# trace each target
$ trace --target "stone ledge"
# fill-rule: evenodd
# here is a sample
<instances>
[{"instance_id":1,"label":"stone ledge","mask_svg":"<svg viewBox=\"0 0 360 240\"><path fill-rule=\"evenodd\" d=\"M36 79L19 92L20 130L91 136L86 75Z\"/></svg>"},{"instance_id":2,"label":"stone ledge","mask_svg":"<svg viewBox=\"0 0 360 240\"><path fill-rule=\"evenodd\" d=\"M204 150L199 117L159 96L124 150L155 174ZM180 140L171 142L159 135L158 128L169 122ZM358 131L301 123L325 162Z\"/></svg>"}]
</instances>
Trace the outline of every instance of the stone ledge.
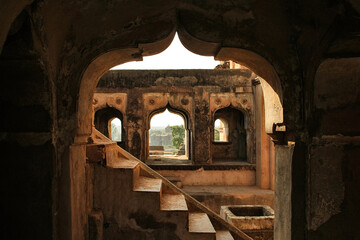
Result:
<instances>
[{"instance_id":1,"label":"stone ledge","mask_svg":"<svg viewBox=\"0 0 360 240\"><path fill-rule=\"evenodd\" d=\"M238 164L222 164L218 163L219 164L201 164L181 165L172 165L152 164L148 164L152 169L157 170L198 170L202 168L205 170L256 170L256 166L257 165L248 163Z\"/></svg>"}]
</instances>

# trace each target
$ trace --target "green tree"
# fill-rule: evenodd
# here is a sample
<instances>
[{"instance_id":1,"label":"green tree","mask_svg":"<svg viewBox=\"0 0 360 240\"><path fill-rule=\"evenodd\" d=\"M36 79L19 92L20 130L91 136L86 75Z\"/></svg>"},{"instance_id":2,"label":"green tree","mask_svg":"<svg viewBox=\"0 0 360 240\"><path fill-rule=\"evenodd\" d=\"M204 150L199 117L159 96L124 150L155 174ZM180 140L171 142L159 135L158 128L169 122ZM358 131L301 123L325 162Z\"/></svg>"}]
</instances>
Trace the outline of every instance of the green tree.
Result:
<instances>
[{"instance_id":1,"label":"green tree","mask_svg":"<svg viewBox=\"0 0 360 240\"><path fill-rule=\"evenodd\" d=\"M185 132L184 126L182 125L175 125L177 126L173 126L169 127L171 128L172 139L172 143L175 148L179 149L182 144L184 144Z\"/></svg>"},{"instance_id":2,"label":"green tree","mask_svg":"<svg viewBox=\"0 0 360 240\"><path fill-rule=\"evenodd\" d=\"M214 131L214 139L215 141L219 141L220 139L220 134L218 130L216 128Z\"/></svg>"}]
</instances>

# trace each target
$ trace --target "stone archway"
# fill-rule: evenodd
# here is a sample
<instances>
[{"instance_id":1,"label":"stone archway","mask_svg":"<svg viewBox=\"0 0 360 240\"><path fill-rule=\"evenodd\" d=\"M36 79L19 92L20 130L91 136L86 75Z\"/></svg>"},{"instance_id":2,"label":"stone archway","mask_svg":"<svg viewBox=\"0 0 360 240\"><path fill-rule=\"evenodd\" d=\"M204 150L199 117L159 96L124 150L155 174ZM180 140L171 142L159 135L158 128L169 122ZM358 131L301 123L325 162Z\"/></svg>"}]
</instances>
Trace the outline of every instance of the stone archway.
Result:
<instances>
[{"instance_id":1,"label":"stone archway","mask_svg":"<svg viewBox=\"0 0 360 240\"><path fill-rule=\"evenodd\" d=\"M191 147L190 130L190 122L188 114L186 112L173 107L168 103L165 107L160 108L153 111L147 116L146 131L145 136L146 148L145 146L146 158L148 160L150 160L151 156L150 155L150 143L151 135L150 137L151 122L156 115L164 113L166 111L170 112L169 113L177 115L183 119L184 135L184 141L182 150L185 152L181 153L182 156L183 154L182 161L179 162L185 162L191 160L191 153L190 149L193 147ZM168 158L170 161L164 161L172 163L171 162L171 158ZM176 158L172 160L174 161L172 162L176 162Z\"/></svg>"},{"instance_id":2,"label":"stone archway","mask_svg":"<svg viewBox=\"0 0 360 240\"><path fill-rule=\"evenodd\" d=\"M231 160L234 161L248 161L247 157L248 151L247 135L249 134L246 130L246 125L245 123L248 116L240 110L231 106L218 109L214 112L214 117L213 122L214 122L212 134L213 138L214 138L211 147L212 152L212 156L213 162L217 157L221 161ZM220 126L218 128L219 138L215 140L215 135L214 133L216 128L215 121L219 121Z\"/></svg>"},{"instance_id":3,"label":"stone archway","mask_svg":"<svg viewBox=\"0 0 360 240\"><path fill-rule=\"evenodd\" d=\"M119 119L122 123L123 121L123 114L118 110L114 108L108 107L107 108L103 108L96 111L94 119L95 127L98 130L104 135L112 139L110 135L111 129L108 127L110 126L109 121L113 120L115 118Z\"/></svg>"},{"instance_id":4,"label":"stone archway","mask_svg":"<svg viewBox=\"0 0 360 240\"><path fill-rule=\"evenodd\" d=\"M250 69L259 76L259 81L261 82L262 90L264 95L265 111L265 129L268 134L273 134L274 132L273 126L277 124L283 124L283 108L282 104L283 100L282 88L281 87L280 80L275 70L271 64L267 60L261 56L253 52L247 50L234 48L221 48L215 58L221 60L232 60L245 66Z\"/></svg>"},{"instance_id":5,"label":"stone archway","mask_svg":"<svg viewBox=\"0 0 360 240\"><path fill-rule=\"evenodd\" d=\"M77 238L71 231L83 231L86 225L73 225L78 219L70 219L73 214L76 218L79 205L75 200L81 195L76 193L83 176L74 181L74 174L82 175L85 167L85 158L77 162L78 156L69 156L69 148L76 136L75 143L86 143L91 135L92 124L89 104L96 79L112 64L102 64L111 61L105 56L122 57L112 62L140 60L142 55L151 53L144 51L139 43L155 42L166 37L174 26L179 26L178 31L184 26L190 33L187 37L183 31L181 35L184 44L195 52L220 57L221 49L228 48L247 51L260 55L269 61L281 79L282 95L274 85L269 84L278 94L279 102L284 104L286 131L284 138L297 140L294 155L285 150L280 152L288 162L282 161L284 172L282 181L289 179L291 196L287 200L283 199L278 203L290 203L291 208L283 209L291 218L282 217L287 232L291 234L278 239L305 238L329 238L345 234L349 238L359 235L353 213L358 212L357 179L348 176L359 176L357 156L358 150L347 142L358 141L357 111L359 104L350 99L358 96L356 87L352 89L340 80L340 88L332 95L327 94L329 84L328 69L342 71L351 84L359 81L346 74L358 69L358 64L340 66L336 59L358 57L359 5L355 0L341 1L308 1L302 4L290 1L280 4L276 1L176 1L158 0L150 2L145 0L129 1L36 1L30 0L0 1L0 51L3 55L2 75L17 73L7 79L3 77L2 98L12 94L12 110L4 109L5 117L25 105L39 104L45 108L53 122L52 127L45 133L49 141L48 146L37 146L44 138L44 133L33 133L34 127L29 132L12 132L10 127L4 126L3 131L15 150L9 154L11 161L2 168L10 175L19 174L19 167L13 164L24 158L13 153L27 152L29 148L14 141L13 137L36 147L36 157L20 167L30 173L40 162L41 168L31 174L38 180L48 172L51 183L45 190L43 181L33 182L29 185L8 183L17 191L7 191L9 209L17 208L17 202L11 200L25 197L40 190L48 196L48 206L44 208L41 201L33 201L35 206L23 201L22 207L36 211L35 217L31 212L10 212L12 217L30 223L19 227L9 218L7 232L17 232L25 236L35 230L50 233L56 239ZM343 183L346 192L342 208L330 218L322 215L314 216L311 208L315 206L323 211L322 201L308 197L313 193L318 196L317 186L323 190L333 186L340 186L329 181L317 182L309 174L317 174L314 164L323 171L315 177L326 180L330 177L338 177L339 183ZM30 15L29 35L12 35L12 22L16 30L17 15L24 10ZM274 132L273 122L277 124L275 132L284 130L282 119L266 114L267 120L267 132ZM250 67L252 58L229 53L225 59L232 55L234 60ZM334 167L333 161L339 164L341 158L345 159L338 168L332 168L335 173L325 171L323 165ZM254 67L253 71L270 83L271 79L260 73L265 70ZM39 216L45 215L53 220L40 225ZM23 48L16 44L20 40L36 45ZM334 145L340 150L338 157L330 151ZM335 58L326 63L321 63L324 58ZM45 86L40 92L32 86ZM314 147L311 138L322 141L314 143L319 147ZM343 87L348 87L349 91L341 93ZM34 59L28 59L28 49ZM331 198L335 198L331 192L325 191ZM78 106L79 96L84 105ZM213 44L202 43L213 39ZM26 178L20 175L16 182ZM4 150L11 149L6 143ZM28 101L28 96L37 101ZM343 146L339 146L339 140L343 141ZM339 101L343 103L335 109ZM314 74L324 73L323 77Z\"/></svg>"},{"instance_id":6,"label":"stone archway","mask_svg":"<svg viewBox=\"0 0 360 240\"><path fill-rule=\"evenodd\" d=\"M114 50L101 54L90 63L81 76L79 97L78 97L77 126L77 134L75 139L75 143L80 144L85 144L88 142L92 142L93 114L92 104L94 91L99 80L104 73L111 68L119 64L131 61L141 60L143 56L148 56L153 55L162 51L169 46L175 33L175 31L162 40L152 43L139 45L138 48L127 48ZM232 60L248 67L252 70L268 83L267 88L263 87L264 95L272 96L271 101L264 105L270 109L267 111L273 114L266 114L265 120L267 128L266 129L268 134L273 134L274 130L273 126L277 124L282 124L283 120L282 111L282 93L280 81L274 68L267 60L259 55L247 50L235 48L214 48L220 44L204 42L188 36L185 45L183 41L184 38L179 31L179 38L186 47L194 52L204 55L211 53L207 53L202 49L210 49L215 50L211 55L220 60Z\"/></svg>"},{"instance_id":7,"label":"stone archway","mask_svg":"<svg viewBox=\"0 0 360 240\"><path fill-rule=\"evenodd\" d=\"M81 78L79 98L78 97L77 132L75 142L87 142L92 130L92 99L94 91L99 80L104 73L114 66L127 62L141 60L142 58L137 55L139 48L127 48L108 52L101 55L91 62L84 72ZM221 48L214 58L221 60L232 60L248 67L261 77L260 80L263 84L263 89L265 101L266 116L265 118L266 132L271 135L274 131L273 126L279 124L283 124L282 101L282 93L280 80L271 64L264 58L257 54L247 50L234 48ZM175 32L174 32L166 38L158 42L150 44L143 44L140 49L145 49L153 55L162 51L167 48L170 44ZM184 44L180 32L179 37L186 48L191 44L190 39ZM214 48L214 43L208 43L210 48ZM202 47L207 44L203 43ZM199 44L195 42L194 45Z\"/></svg>"},{"instance_id":8,"label":"stone archway","mask_svg":"<svg viewBox=\"0 0 360 240\"><path fill-rule=\"evenodd\" d=\"M107 52L100 55L92 61L89 64L82 74L80 82L80 89L78 101L77 122L77 133L75 138L75 142L80 143L86 143L92 132L92 121L93 112L91 103L96 86L101 76L111 68L120 64L131 61L141 61L143 56L156 54L161 52L169 46L175 34L175 31L165 38L154 43L144 44L139 44L137 48L132 48L120 49Z\"/></svg>"}]
</instances>

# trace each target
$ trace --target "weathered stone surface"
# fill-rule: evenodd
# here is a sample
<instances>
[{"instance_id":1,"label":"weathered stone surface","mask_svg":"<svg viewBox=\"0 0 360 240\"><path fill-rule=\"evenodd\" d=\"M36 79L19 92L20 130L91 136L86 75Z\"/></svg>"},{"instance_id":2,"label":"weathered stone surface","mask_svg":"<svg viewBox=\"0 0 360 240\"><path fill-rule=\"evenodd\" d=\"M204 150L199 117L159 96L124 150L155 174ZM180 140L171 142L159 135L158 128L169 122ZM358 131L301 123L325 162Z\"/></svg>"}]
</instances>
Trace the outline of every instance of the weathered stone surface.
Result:
<instances>
[{"instance_id":1,"label":"weathered stone surface","mask_svg":"<svg viewBox=\"0 0 360 240\"><path fill-rule=\"evenodd\" d=\"M231 223L238 228L242 230L255 240L270 240L274 239L273 235L274 223L274 211L269 206L259 205L225 205L221 207L220 214L227 221Z\"/></svg>"},{"instance_id":2,"label":"weathered stone surface","mask_svg":"<svg viewBox=\"0 0 360 240\"><path fill-rule=\"evenodd\" d=\"M314 88L315 106L320 109L324 109L324 110L337 108L360 102L360 90L358 86L358 82L360 75L360 70L358 67L360 63L360 58L344 58L342 59L330 59L322 63L317 71L316 80L314 84Z\"/></svg>"},{"instance_id":3,"label":"weathered stone surface","mask_svg":"<svg viewBox=\"0 0 360 240\"><path fill-rule=\"evenodd\" d=\"M321 145L314 145L310 153L311 155L311 170L310 174L311 180L311 189L309 202L312 202L310 209L311 219L309 226L310 230L315 230L324 223L329 220L331 216L335 215L341 212L341 208L344 198L344 186L342 172L337 170L342 168L342 162L344 157L342 147L331 144Z\"/></svg>"},{"instance_id":4,"label":"weathered stone surface","mask_svg":"<svg viewBox=\"0 0 360 240\"><path fill-rule=\"evenodd\" d=\"M255 75L249 70L245 68L236 70L143 70L139 71L127 70L110 71L103 76L99 82L94 98L95 125L103 134L108 135L108 120L121 115L125 137L121 146L126 149L130 149L131 153L145 161L149 157L148 134L150 127L150 120L153 115L167 108L180 113L185 117L185 126L188 136L190 136L187 154L194 163L212 163L217 160L226 161L241 161L254 162L255 141L254 114L254 98L251 85L251 80ZM215 112L228 107L240 113L237 115L230 112L221 117L229 120L229 144L214 143L214 137L213 123L220 115ZM99 121L98 115L106 109L114 114ZM118 115L112 108L121 111ZM237 123L242 123L241 130ZM134 142L134 136L138 139Z\"/></svg>"},{"instance_id":5,"label":"weathered stone surface","mask_svg":"<svg viewBox=\"0 0 360 240\"><path fill-rule=\"evenodd\" d=\"M91 135L92 123L92 96L101 75L115 65L161 52L167 47L176 31L184 45L195 53L233 60L251 68L256 74L264 78L278 94L283 107L284 121L286 132L274 133L273 137L302 143L304 149L313 150L313 137L322 138L326 134L352 136L354 140L337 149L336 157L331 156L332 161L342 167L330 169L333 176L320 170L320 180L329 178L329 182L321 180L324 189L332 189L330 192L320 192L326 199L335 193L336 203L330 213L340 212L330 217L326 214L316 215L316 230L309 230L305 225L312 222L312 214L305 219L294 215L308 213L315 205L316 213L323 211L308 193L315 192L318 182L313 182L309 174L320 167L320 160L329 154L323 149L318 153L308 154L304 151L295 156L286 155L283 163L290 162L291 157L297 157L299 162L304 164L304 174L299 174L287 164L278 175L289 173L293 178L283 184L290 192L300 188L298 193L306 206L299 210L288 208L287 203L295 204L296 199L287 199L288 192L278 192L285 198L279 202L279 216L295 214L284 223L284 234L290 226L301 226L301 233L294 232L278 239L358 239L359 234L358 209L360 198L359 188L358 135L359 76L359 5L357 0L339 1L286 1L270 0L214 1L180 1L158 0L150 2L145 0L123 1L76 1L22 0L16 1L0 0L0 57L1 81L0 96L2 113L1 128L2 136L17 136L1 138L1 143L5 190L1 205L5 210L6 223L1 233L8 239L71 239L72 231L84 232L84 228L73 228L69 223L71 212L69 146L74 143L86 143ZM127 133L139 140L130 143L129 148L140 154L140 150L136 149L142 138L139 126L143 124L137 115L127 121L137 130ZM334 182L339 183L343 177L344 199L339 210L340 194L333 187ZM131 230L125 232L127 238L146 239L146 233ZM200 124L208 124L210 120L199 115L209 109L205 105L198 108L197 117ZM134 115L140 105L139 101L130 101ZM26 123L19 132L16 126L22 123L18 118L23 116ZM339 140L332 137L324 148L331 146ZM316 73L319 67L324 76L316 80ZM198 155L208 155L210 150L205 148ZM45 136L50 136L51 141L42 144ZM322 62L331 63L329 68L323 68ZM155 237L161 240L161 232ZM195 80L185 78L189 83ZM197 98L195 103L202 104Z\"/></svg>"}]
</instances>

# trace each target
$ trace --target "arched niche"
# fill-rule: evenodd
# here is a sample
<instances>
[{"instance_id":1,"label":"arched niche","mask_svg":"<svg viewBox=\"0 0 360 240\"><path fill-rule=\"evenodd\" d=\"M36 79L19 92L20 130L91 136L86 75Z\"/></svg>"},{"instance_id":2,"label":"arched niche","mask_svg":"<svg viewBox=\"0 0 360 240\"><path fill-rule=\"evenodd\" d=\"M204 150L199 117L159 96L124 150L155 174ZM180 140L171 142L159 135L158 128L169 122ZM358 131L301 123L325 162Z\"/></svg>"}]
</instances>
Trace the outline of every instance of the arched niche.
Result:
<instances>
[{"instance_id":1,"label":"arched niche","mask_svg":"<svg viewBox=\"0 0 360 240\"><path fill-rule=\"evenodd\" d=\"M95 128L107 137L111 138L110 130L111 132L111 130L109 125L111 120L112 120L116 118L120 120L122 123L123 119L123 114L118 110L114 108L108 107L107 108L103 108L98 110L95 112L94 121ZM124 133L123 129L121 132ZM124 134L121 135L124 136Z\"/></svg>"},{"instance_id":2,"label":"arched niche","mask_svg":"<svg viewBox=\"0 0 360 240\"><path fill-rule=\"evenodd\" d=\"M231 106L220 108L214 112L213 121L213 139L211 147L211 153L213 162L220 161L249 161L246 156L252 152L248 148L249 144L251 146L248 142L249 137L247 136L250 134L247 130L246 125L246 114L240 110ZM215 136L215 123L219 119L224 125L222 131L226 136L222 140L216 141Z\"/></svg>"},{"instance_id":3,"label":"arched niche","mask_svg":"<svg viewBox=\"0 0 360 240\"><path fill-rule=\"evenodd\" d=\"M360 97L359 79L360 73L360 57L353 57L349 58L333 58L325 59L319 66L316 72L314 83L313 99L314 109L321 111L317 118L313 118L312 120L316 126L320 126L317 133L325 135L335 135L339 134L344 135L351 135L355 133L360 133L360 127L359 125L360 117L359 113L360 109L359 105ZM343 121L346 117L346 122Z\"/></svg>"}]
</instances>

